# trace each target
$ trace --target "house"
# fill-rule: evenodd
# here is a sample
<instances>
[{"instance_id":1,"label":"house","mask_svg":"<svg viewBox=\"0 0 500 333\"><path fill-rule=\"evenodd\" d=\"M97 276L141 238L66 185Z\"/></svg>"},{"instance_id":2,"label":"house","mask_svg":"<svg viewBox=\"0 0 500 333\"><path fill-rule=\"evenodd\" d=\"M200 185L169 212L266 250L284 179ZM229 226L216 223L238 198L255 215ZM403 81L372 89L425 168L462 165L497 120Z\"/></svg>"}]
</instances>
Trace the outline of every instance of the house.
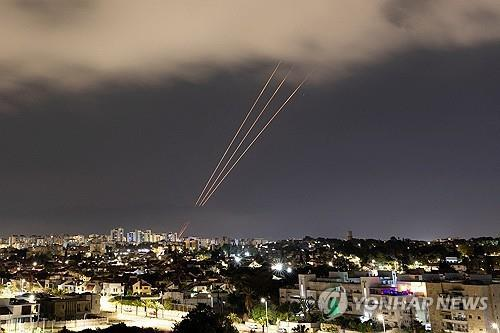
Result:
<instances>
[{"instance_id":1,"label":"house","mask_svg":"<svg viewBox=\"0 0 500 333\"><path fill-rule=\"evenodd\" d=\"M3 329L17 325L18 323L31 322L38 316L39 310L39 304L35 302L30 302L26 300L11 298L2 298L0 301L0 327Z\"/></svg>"},{"instance_id":2,"label":"house","mask_svg":"<svg viewBox=\"0 0 500 333\"><path fill-rule=\"evenodd\" d=\"M99 283L95 282L86 282L80 285L79 285L76 292L79 293L85 293L100 294L102 289Z\"/></svg>"},{"instance_id":3,"label":"house","mask_svg":"<svg viewBox=\"0 0 500 333\"><path fill-rule=\"evenodd\" d=\"M102 285L101 292L100 292L102 296L124 296L125 287L122 283L118 282L103 282Z\"/></svg>"},{"instance_id":4,"label":"house","mask_svg":"<svg viewBox=\"0 0 500 333\"><path fill-rule=\"evenodd\" d=\"M78 287L78 286L77 282L72 279L71 279L64 281L64 282L57 286L57 289L62 292L67 294L71 293L75 293Z\"/></svg>"},{"instance_id":5,"label":"house","mask_svg":"<svg viewBox=\"0 0 500 333\"><path fill-rule=\"evenodd\" d=\"M47 319L59 321L64 320L69 320L84 319L87 315L92 314L96 315L100 313L100 295L86 293L88 294L80 294L66 295L62 297L56 297L46 296L42 297L38 300L40 304L40 316Z\"/></svg>"},{"instance_id":6,"label":"house","mask_svg":"<svg viewBox=\"0 0 500 333\"><path fill-rule=\"evenodd\" d=\"M140 279L132 285L132 293L135 295L151 295L152 293L152 291L151 284L141 279Z\"/></svg>"}]
</instances>

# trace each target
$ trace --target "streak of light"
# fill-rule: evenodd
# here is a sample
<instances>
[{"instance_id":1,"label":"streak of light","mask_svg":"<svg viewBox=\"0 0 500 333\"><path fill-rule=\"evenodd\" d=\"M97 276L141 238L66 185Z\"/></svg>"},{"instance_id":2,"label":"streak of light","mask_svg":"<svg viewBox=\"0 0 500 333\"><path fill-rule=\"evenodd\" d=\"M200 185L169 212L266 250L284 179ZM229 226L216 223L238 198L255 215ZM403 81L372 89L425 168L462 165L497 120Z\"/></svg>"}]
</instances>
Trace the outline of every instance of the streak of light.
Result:
<instances>
[{"instance_id":1,"label":"streak of light","mask_svg":"<svg viewBox=\"0 0 500 333\"><path fill-rule=\"evenodd\" d=\"M234 157L254 127L266 110L269 105L285 82L291 72L290 68L285 77L281 81L273 93L252 124L243 137L240 141L238 145L228 159L216 178L212 184L206 192L201 202L205 201L206 198L210 192L214 187L220 178L224 173L228 166L232 161Z\"/></svg>"},{"instance_id":2,"label":"streak of light","mask_svg":"<svg viewBox=\"0 0 500 333\"><path fill-rule=\"evenodd\" d=\"M281 60L276 66L258 95L254 102L252 106L246 115L240 126L233 137L212 173L210 177L206 183L197 200L195 205L198 206L203 195L208 186L212 180L216 172L224 159L241 130L258 102L260 98L264 92L277 71L281 63Z\"/></svg>"},{"instance_id":3,"label":"streak of light","mask_svg":"<svg viewBox=\"0 0 500 333\"><path fill-rule=\"evenodd\" d=\"M308 79L309 75L299 83L299 84L280 107L273 115L257 135L242 153L231 167L225 174L215 187L204 200L201 204L201 206L204 206L212 196L229 174L231 172L241 159L252 146L271 123L275 118L283 109L286 105Z\"/></svg>"}]
</instances>

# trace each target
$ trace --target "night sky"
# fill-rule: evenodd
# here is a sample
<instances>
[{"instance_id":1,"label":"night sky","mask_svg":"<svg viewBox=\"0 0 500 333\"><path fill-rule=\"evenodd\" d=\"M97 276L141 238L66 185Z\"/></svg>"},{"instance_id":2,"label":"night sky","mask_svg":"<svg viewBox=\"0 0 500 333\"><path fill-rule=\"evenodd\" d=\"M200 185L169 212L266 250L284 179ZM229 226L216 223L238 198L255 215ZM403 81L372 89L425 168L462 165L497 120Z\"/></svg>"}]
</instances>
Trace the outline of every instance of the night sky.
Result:
<instances>
[{"instance_id":1,"label":"night sky","mask_svg":"<svg viewBox=\"0 0 500 333\"><path fill-rule=\"evenodd\" d=\"M43 53L38 45L25 52L6 39L6 31L15 37L20 28L13 23L0 34L0 42L9 50L0 57L0 72L5 77L0 87L0 235L19 233L82 233L105 232L116 226L175 232L186 220L191 222L187 235L279 238L311 236L342 237L351 229L357 237L387 238L394 236L427 239L446 237L497 236L500 223L500 19L500 8L489 1L477 1L483 4L473 22L496 28L483 34L468 33L464 39L444 33L446 42L436 42L431 29L417 30L418 42L402 42L396 47L379 35L382 50L369 52L374 58L357 57L354 51L335 58L335 48L309 43L305 34L302 49L310 49L314 56L303 56L303 50L287 54L286 43L266 53L269 43L255 44L253 38L243 38L237 43L246 45L226 59L213 51L205 53L198 51L178 69L176 60L164 60L172 66L162 67L150 62L141 68L141 60L163 58L159 47L142 58L112 67L114 56L102 62L90 60L92 54L106 53L107 45L81 56L69 53L54 58L57 38L49 39ZM295 64L294 77L286 88L289 92L304 73L315 70L310 80L243 159L204 208L194 207L194 201L266 78L280 58L287 65ZM74 8L55 9L42 0L38 7L28 0L3 3L18 20L26 12L38 19L34 24L50 27L38 34L55 35L54 29L70 30L79 21L71 17ZM423 8L408 8L408 2L388 1L383 10L386 21L398 27L386 6L422 13ZM92 1L80 1L78 11L93 13ZM178 31L188 42L195 32ZM312 20L322 9L303 14ZM424 34L432 35L430 45L422 42ZM237 39L223 35L217 42L220 47L226 39ZM458 34L458 21L448 29ZM258 50L250 55L243 54L247 48ZM118 25L112 25L113 34L118 34ZM79 40L68 40L68 49ZM250 29L242 23L241 31ZM23 31L24 39L32 33Z\"/></svg>"}]
</instances>

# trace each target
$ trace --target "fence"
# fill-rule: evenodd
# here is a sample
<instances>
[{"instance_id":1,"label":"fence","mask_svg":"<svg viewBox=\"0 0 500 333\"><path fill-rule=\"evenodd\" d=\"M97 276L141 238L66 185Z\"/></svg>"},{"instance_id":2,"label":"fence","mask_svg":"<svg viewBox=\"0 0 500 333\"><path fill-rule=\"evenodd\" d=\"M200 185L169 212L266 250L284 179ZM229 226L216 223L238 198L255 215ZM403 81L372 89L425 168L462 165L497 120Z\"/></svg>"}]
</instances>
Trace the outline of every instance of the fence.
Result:
<instances>
[{"instance_id":1,"label":"fence","mask_svg":"<svg viewBox=\"0 0 500 333\"><path fill-rule=\"evenodd\" d=\"M170 310L149 308L146 308L142 306L126 305L118 305L114 313L118 314L131 315L142 317L146 317L171 320L176 321L180 320L195 306L180 304L172 304L174 309Z\"/></svg>"},{"instance_id":2,"label":"fence","mask_svg":"<svg viewBox=\"0 0 500 333\"><path fill-rule=\"evenodd\" d=\"M0 325L0 331L7 333L24 333L45 332L49 332L58 331L65 327L69 329L77 329L97 327L107 325L109 319L105 318L99 318L97 319L88 319L60 321L48 320L41 320L32 322L28 322L20 323L15 321Z\"/></svg>"}]
</instances>

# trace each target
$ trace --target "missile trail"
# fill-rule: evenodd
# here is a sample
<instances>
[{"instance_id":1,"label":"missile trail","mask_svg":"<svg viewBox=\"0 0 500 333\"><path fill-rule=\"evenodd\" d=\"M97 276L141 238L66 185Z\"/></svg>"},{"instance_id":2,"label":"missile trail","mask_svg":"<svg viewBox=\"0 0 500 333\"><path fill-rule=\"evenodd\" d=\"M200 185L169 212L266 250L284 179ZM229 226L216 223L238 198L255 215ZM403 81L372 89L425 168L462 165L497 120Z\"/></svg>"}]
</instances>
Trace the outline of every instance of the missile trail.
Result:
<instances>
[{"instance_id":1,"label":"missile trail","mask_svg":"<svg viewBox=\"0 0 500 333\"><path fill-rule=\"evenodd\" d=\"M285 76L279 84L273 93L252 124L243 137L240 141L238 145L229 158L225 164L212 184L206 192L201 202L205 201L208 195L220 178L224 173L228 166L231 162L233 158L236 154L256 124L278 92L286 80L292 70L291 67Z\"/></svg>"},{"instance_id":2,"label":"missile trail","mask_svg":"<svg viewBox=\"0 0 500 333\"><path fill-rule=\"evenodd\" d=\"M213 195L218 188L241 159L252 146L271 123L274 119L282 110L291 99L307 80L310 75L307 75L285 101L280 107L273 115L270 119L261 130L248 146L238 158L228 171L225 174L221 180L220 180L212 191L210 191L208 197L202 201L201 206L203 207Z\"/></svg>"},{"instance_id":3,"label":"missile trail","mask_svg":"<svg viewBox=\"0 0 500 333\"><path fill-rule=\"evenodd\" d=\"M197 200L195 204L197 206L199 205L201 198L211 181L219 167L224 159L241 130L258 102L260 98L264 92L277 71L281 63L281 60L276 66L258 95L249 111L246 115L240 126L233 137L212 173L210 177L206 183Z\"/></svg>"}]
</instances>

